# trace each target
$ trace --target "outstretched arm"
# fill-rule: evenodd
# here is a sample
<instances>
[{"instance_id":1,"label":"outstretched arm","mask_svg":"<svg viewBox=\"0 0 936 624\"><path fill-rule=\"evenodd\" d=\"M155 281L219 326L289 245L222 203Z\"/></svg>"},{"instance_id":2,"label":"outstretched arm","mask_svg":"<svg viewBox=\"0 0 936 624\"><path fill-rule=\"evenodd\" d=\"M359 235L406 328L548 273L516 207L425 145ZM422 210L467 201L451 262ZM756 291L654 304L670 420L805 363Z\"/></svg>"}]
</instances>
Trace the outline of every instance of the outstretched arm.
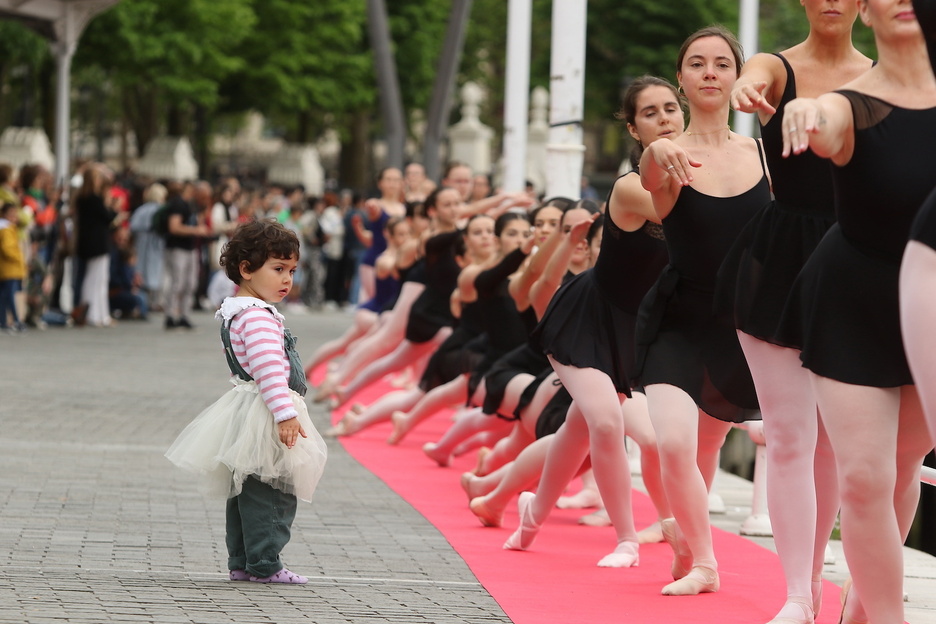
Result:
<instances>
[{"instance_id":1,"label":"outstretched arm","mask_svg":"<svg viewBox=\"0 0 936 624\"><path fill-rule=\"evenodd\" d=\"M854 120L851 104L845 96L837 93L828 93L816 98L796 98L785 107L782 123L783 143L782 156L798 155L810 148L818 156L831 159L835 164L842 165L850 160L854 144Z\"/></svg>"}]
</instances>

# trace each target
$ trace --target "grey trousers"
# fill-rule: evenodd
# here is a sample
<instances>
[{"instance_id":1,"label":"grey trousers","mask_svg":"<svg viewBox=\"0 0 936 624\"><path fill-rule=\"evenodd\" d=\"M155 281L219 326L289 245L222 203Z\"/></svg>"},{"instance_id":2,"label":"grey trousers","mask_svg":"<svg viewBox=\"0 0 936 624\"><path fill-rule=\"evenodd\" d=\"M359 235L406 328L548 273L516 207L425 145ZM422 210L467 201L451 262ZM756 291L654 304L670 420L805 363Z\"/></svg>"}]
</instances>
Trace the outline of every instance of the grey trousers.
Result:
<instances>
[{"instance_id":1,"label":"grey trousers","mask_svg":"<svg viewBox=\"0 0 936 624\"><path fill-rule=\"evenodd\" d=\"M297 500L294 495L287 494L264 483L253 477L245 479L241 494L227 500L226 515L226 543L229 555L228 566L230 570L244 570L253 575L261 578L271 576L284 568L279 555L291 537L290 529L296 513Z\"/></svg>"},{"instance_id":2,"label":"grey trousers","mask_svg":"<svg viewBox=\"0 0 936 624\"><path fill-rule=\"evenodd\" d=\"M164 310L166 315L176 320L188 317L193 307L194 297L197 286L198 270L198 251L173 248L167 248L164 252Z\"/></svg>"}]
</instances>

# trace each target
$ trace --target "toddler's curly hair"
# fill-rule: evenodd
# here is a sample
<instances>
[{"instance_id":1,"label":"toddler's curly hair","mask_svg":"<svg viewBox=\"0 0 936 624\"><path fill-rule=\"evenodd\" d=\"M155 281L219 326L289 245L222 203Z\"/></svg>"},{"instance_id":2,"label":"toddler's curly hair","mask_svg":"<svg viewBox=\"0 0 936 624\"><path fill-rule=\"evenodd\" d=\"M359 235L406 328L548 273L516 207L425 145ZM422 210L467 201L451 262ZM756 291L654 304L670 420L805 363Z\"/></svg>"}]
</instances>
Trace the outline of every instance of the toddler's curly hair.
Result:
<instances>
[{"instance_id":1,"label":"toddler's curly hair","mask_svg":"<svg viewBox=\"0 0 936 624\"><path fill-rule=\"evenodd\" d=\"M246 270L252 272L261 268L269 258L289 259L295 257L298 261L300 245L295 233L274 220L261 219L239 225L221 252L220 264L224 269L227 276L236 284L241 284L241 265L246 261Z\"/></svg>"}]
</instances>

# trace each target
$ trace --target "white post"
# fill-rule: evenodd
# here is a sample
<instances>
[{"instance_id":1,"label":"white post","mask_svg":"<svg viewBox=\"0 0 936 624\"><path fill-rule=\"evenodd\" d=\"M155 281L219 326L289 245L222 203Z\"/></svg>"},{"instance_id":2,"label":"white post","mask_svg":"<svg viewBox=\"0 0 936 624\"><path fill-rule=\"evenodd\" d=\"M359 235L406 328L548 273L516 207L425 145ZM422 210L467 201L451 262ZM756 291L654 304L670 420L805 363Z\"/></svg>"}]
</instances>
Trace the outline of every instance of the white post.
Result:
<instances>
[{"instance_id":1,"label":"white post","mask_svg":"<svg viewBox=\"0 0 936 624\"><path fill-rule=\"evenodd\" d=\"M509 0L508 19L507 64L505 82L505 119L503 143L503 154L504 170L502 190L508 192L519 192L524 190L525 186L528 100L530 63L530 48L532 9L532 0Z\"/></svg>"},{"instance_id":2,"label":"white post","mask_svg":"<svg viewBox=\"0 0 936 624\"><path fill-rule=\"evenodd\" d=\"M56 58L57 80L56 89L55 162L55 180L66 192L70 171L70 74L72 59L76 49L77 37L73 37L74 31L74 18L73 11L66 8L64 12L64 24L61 32L64 36L52 46Z\"/></svg>"},{"instance_id":3,"label":"white post","mask_svg":"<svg viewBox=\"0 0 936 624\"><path fill-rule=\"evenodd\" d=\"M758 33L759 11L759 0L740 0L739 25L739 40L743 48L746 58L752 57L758 50L759 42ZM733 130L739 134L754 137L755 118L753 114L739 112L735 111L733 119Z\"/></svg>"},{"instance_id":4,"label":"white post","mask_svg":"<svg viewBox=\"0 0 936 624\"><path fill-rule=\"evenodd\" d=\"M564 196L576 199L580 197L584 154L582 122L584 111L585 40L587 5L586 0L555 0L553 4L552 21L552 38L550 94L551 100L549 142L547 146L546 175L546 196Z\"/></svg>"}]
</instances>

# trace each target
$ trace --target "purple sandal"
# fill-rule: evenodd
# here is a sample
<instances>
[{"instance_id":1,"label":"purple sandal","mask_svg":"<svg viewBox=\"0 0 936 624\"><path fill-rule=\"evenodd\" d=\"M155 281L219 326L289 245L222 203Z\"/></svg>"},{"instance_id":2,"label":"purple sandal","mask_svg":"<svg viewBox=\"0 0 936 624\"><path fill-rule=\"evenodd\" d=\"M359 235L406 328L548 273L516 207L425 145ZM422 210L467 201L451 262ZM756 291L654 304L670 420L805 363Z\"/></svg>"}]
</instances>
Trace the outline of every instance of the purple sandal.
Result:
<instances>
[{"instance_id":1,"label":"purple sandal","mask_svg":"<svg viewBox=\"0 0 936 624\"><path fill-rule=\"evenodd\" d=\"M308 578L294 573L285 568L284 568L272 576L262 578L250 575L249 581L259 583L299 584L305 584L308 582Z\"/></svg>"}]
</instances>

